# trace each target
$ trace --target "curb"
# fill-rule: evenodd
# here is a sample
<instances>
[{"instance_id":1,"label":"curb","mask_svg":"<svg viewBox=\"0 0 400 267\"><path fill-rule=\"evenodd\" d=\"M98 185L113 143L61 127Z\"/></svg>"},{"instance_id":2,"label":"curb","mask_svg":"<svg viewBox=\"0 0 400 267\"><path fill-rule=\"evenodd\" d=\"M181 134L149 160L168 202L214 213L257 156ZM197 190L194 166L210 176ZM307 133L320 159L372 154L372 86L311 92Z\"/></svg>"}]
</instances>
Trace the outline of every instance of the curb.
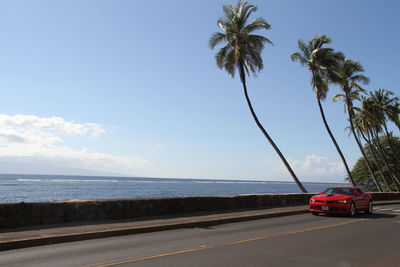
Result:
<instances>
[{"instance_id":1,"label":"curb","mask_svg":"<svg viewBox=\"0 0 400 267\"><path fill-rule=\"evenodd\" d=\"M184 228L205 227L221 224L269 218L286 216L300 214L308 213L308 210L296 210L294 211L290 211L270 213L255 215L234 217L228 218L214 219L202 221L192 221L179 223L165 224L150 226L130 228L126 228L104 231L80 233L76 233L64 235L46 237L30 238L10 241L0 242L0 251L2 251L39 246L86 240L103 238L126 235L145 233L154 232Z\"/></svg>"}]
</instances>

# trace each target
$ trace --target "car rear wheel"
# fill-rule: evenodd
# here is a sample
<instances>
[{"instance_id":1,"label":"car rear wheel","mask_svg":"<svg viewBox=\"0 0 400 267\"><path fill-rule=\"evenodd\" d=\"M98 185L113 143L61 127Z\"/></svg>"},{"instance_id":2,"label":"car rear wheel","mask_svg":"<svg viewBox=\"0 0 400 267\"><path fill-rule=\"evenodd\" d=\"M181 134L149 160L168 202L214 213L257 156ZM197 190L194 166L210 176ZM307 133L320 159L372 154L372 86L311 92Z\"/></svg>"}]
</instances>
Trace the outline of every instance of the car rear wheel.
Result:
<instances>
[{"instance_id":1,"label":"car rear wheel","mask_svg":"<svg viewBox=\"0 0 400 267\"><path fill-rule=\"evenodd\" d=\"M350 216L354 216L356 212L355 205L353 202L350 204L348 215Z\"/></svg>"},{"instance_id":2,"label":"car rear wheel","mask_svg":"<svg viewBox=\"0 0 400 267\"><path fill-rule=\"evenodd\" d=\"M368 208L365 212L367 214L372 214L373 212L373 206L372 201L369 201Z\"/></svg>"}]
</instances>

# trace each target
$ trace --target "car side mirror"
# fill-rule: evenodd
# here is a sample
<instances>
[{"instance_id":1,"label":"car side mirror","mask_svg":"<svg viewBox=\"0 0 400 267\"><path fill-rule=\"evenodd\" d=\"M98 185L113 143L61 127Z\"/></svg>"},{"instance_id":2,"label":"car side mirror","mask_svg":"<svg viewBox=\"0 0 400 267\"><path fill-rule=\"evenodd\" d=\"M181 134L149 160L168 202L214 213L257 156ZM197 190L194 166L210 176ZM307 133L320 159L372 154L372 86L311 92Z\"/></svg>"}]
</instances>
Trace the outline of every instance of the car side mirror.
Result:
<instances>
[{"instance_id":1,"label":"car side mirror","mask_svg":"<svg viewBox=\"0 0 400 267\"><path fill-rule=\"evenodd\" d=\"M325 194L323 192L319 192L320 195Z\"/></svg>"}]
</instances>

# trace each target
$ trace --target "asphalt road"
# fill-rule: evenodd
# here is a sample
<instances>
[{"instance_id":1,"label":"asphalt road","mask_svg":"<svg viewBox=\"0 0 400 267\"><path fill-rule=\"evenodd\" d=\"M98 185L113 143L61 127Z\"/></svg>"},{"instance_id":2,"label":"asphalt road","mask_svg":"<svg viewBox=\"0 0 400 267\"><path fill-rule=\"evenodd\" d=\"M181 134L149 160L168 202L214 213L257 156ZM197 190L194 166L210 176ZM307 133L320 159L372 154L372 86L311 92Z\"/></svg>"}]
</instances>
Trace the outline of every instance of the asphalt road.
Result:
<instances>
[{"instance_id":1,"label":"asphalt road","mask_svg":"<svg viewBox=\"0 0 400 267\"><path fill-rule=\"evenodd\" d=\"M310 214L297 215L221 225L208 228L193 228L92 240L0 252L0 266L54 266L58 267L69 266L229 266L400 266L400 205L375 207L374 215L360 214L352 218L337 216L314 216Z\"/></svg>"}]
</instances>

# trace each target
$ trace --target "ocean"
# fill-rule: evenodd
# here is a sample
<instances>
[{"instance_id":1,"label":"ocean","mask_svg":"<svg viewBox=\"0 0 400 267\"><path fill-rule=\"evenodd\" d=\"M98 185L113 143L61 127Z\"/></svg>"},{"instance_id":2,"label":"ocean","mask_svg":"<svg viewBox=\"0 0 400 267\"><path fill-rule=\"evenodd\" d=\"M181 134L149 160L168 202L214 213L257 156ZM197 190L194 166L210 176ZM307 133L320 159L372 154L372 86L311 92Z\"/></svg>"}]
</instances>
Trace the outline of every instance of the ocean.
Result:
<instances>
[{"instance_id":1,"label":"ocean","mask_svg":"<svg viewBox=\"0 0 400 267\"><path fill-rule=\"evenodd\" d=\"M0 174L0 203L37 202L53 201L74 200L116 199L127 198L143 198L166 197L199 196L219 196L248 194L281 193L299 193L300 191L294 182L229 180L152 178L105 177L103 176L73 176L51 175L32 175ZM330 186L349 185L344 183L321 183L305 182L303 184L309 192L319 192Z\"/></svg>"}]
</instances>

